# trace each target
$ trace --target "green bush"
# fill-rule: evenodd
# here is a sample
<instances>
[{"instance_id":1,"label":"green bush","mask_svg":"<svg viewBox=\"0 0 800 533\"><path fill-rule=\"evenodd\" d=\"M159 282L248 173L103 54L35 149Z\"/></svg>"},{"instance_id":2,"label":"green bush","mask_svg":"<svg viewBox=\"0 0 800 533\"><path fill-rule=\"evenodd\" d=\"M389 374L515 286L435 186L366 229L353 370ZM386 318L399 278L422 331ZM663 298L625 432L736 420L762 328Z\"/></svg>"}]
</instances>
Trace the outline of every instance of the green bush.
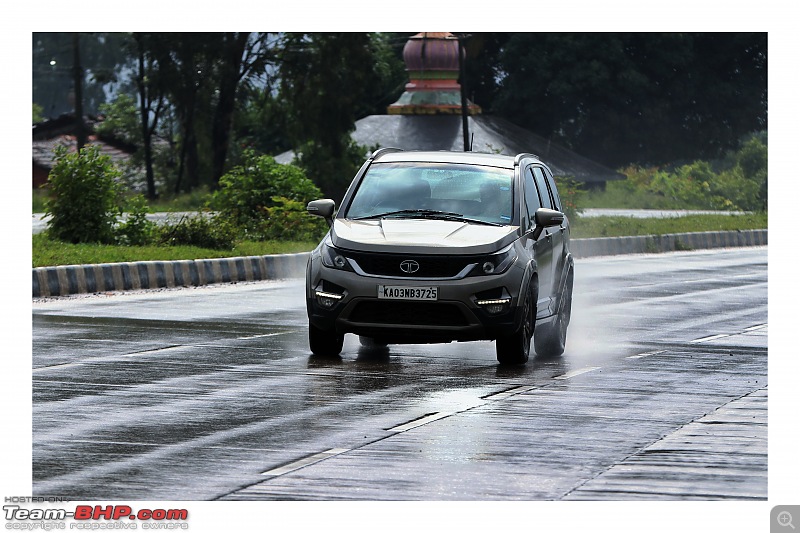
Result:
<instances>
[{"instance_id":1,"label":"green bush","mask_svg":"<svg viewBox=\"0 0 800 533\"><path fill-rule=\"evenodd\" d=\"M561 177L555 178L564 213L566 214L568 219L574 221L583 210L581 206L582 200L586 193L582 184L570 176L571 177Z\"/></svg>"},{"instance_id":2,"label":"green bush","mask_svg":"<svg viewBox=\"0 0 800 533\"><path fill-rule=\"evenodd\" d=\"M611 182L607 185L607 192L624 198L626 207L677 209L697 209L767 211L767 147L759 134L744 142L738 151L730 153L724 161L715 163L719 167L716 171L710 162L698 161L668 170L658 168L629 167L621 171L629 178L623 181Z\"/></svg>"},{"instance_id":3,"label":"green bush","mask_svg":"<svg viewBox=\"0 0 800 533\"><path fill-rule=\"evenodd\" d=\"M182 217L177 223L170 223L160 228L159 243L170 246L194 246L219 250L228 250L233 249L237 241L238 229L226 219L222 217L205 213L199 213L195 215Z\"/></svg>"},{"instance_id":4,"label":"green bush","mask_svg":"<svg viewBox=\"0 0 800 533\"><path fill-rule=\"evenodd\" d=\"M61 145L55 149L55 164L50 173L48 180L51 197L46 203L45 212L51 217L48 221L48 230L51 236L57 239L74 243L92 242L111 243L115 241L114 228L117 218L121 213L121 201L120 190L117 180L121 176L109 157L101 154L97 146L87 145L78 153L68 153L67 148Z\"/></svg>"},{"instance_id":5,"label":"green bush","mask_svg":"<svg viewBox=\"0 0 800 533\"><path fill-rule=\"evenodd\" d=\"M768 186L768 151L765 134L763 142L760 137L756 135L746 142L736 155L736 166L740 169L742 178L750 182L754 183L756 188L755 197L749 196L753 211L757 209L766 211L768 206L767 192Z\"/></svg>"},{"instance_id":6,"label":"green bush","mask_svg":"<svg viewBox=\"0 0 800 533\"><path fill-rule=\"evenodd\" d=\"M233 168L220 179L220 189L214 193L211 205L221 216L248 233L258 233L269 215L269 209L277 206L274 198L279 196L303 204L321 197L322 193L305 175L297 166L279 164L270 156L257 156L253 150L247 150L244 154L244 161L242 165Z\"/></svg>"},{"instance_id":7,"label":"green bush","mask_svg":"<svg viewBox=\"0 0 800 533\"><path fill-rule=\"evenodd\" d=\"M145 217L150 211L147 201L144 196L140 194L135 196L129 200L126 208L127 218L125 222L115 229L117 243L122 245L141 246L154 243L157 228L156 224Z\"/></svg>"},{"instance_id":8,"label":"green bush","mask_svg":"<svg viewBox=\"0 0 800 533\"><path fill-rule=\"evenodd\" d=\"M265 218L255 235L247 235L251 239L259 241L273 240L282 241L319 241L327 231L328 227L324 220L319 217L309 215L306 210L306 204L283 197L277 196L273 198L275 205L265 209Z\"/></svg>"},{"instance_id":9,"label":"green bush","mask_svg":"<svg viewBox=\"0 0 800 533\"><path fill-rule=\"evenodd\" d=\"M117 139L133 145L140 145L142 137L138 107L135 98L125 93L120 93L113 102L99 104L99 110L105 118L95 126L95 132L102 137L108 137Z\"/></svg>"}]
</instances>

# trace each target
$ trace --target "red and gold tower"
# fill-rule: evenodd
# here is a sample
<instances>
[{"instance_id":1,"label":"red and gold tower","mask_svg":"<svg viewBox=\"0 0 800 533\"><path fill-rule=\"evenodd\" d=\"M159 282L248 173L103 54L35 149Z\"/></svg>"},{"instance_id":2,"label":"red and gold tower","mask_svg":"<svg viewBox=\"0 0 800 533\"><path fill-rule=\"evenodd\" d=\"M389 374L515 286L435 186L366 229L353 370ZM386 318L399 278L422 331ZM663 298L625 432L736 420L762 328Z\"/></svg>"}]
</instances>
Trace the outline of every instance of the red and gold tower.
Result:
<instances>
[{"instance_id":1,"label":"red and gold tower","mask_svg":"<svg viewBox=\"0 0 800 533\"><path fill-rule=\"evenodd\" d=\"M410 80L405 87L405 91L398 100L387 108L388 114L418 115L441 114L461 114L461 87L459 83L459 42L456 36L448 32L423 32L410 37L403 50L403 57ZM467 101L467 110L470 115L482 113L480 107Z\"/></svg>"}]
</instances>

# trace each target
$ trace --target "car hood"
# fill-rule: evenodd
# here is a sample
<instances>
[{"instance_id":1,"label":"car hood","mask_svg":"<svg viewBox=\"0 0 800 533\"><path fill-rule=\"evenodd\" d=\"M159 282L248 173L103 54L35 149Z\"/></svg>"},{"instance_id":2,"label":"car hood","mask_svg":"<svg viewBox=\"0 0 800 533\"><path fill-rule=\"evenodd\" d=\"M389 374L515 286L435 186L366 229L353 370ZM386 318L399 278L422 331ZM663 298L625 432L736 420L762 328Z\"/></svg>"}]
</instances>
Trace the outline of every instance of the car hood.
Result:
<instances>
[{"instance_id":1,"label":"car hood","mask_svg":"<svg viewBox=\"0 0 800 533\"><path fill-rule=\"evenodd\" d=\"M493 226L456 221L424 219L396 219L386 218L377 220L361 220L335 219L331 232L331 237L335 247L360 251L403 253L454 254L474 254L493 253L514 241L517 237L518 226Z\"/></svg>"}]
</instances>

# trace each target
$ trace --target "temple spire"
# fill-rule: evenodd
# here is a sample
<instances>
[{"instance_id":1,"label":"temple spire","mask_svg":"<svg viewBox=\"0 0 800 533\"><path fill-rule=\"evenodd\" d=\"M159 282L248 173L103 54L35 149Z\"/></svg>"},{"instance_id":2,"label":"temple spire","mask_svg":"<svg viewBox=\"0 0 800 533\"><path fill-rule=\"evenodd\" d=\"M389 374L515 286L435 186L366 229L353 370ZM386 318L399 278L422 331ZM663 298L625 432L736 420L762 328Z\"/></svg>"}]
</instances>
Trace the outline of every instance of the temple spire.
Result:
<instances>
[{"instance_id":1,"label":"temple spire","mask_svg":"<svg viewBox=\"0 0 800 533\"><path fill-rule=\"evenodd\" d=\"M398 100L387 108L388 114L420 115L439 114L461 114L461 88L458 82L459 72L459 42L456 36L448 32L423 32L410 37L403 50L403 57L410 80L405 87L405 91ZM470 115L482 113L480 107L468 101L467 109Z\"/></svg>"}]
</instances>

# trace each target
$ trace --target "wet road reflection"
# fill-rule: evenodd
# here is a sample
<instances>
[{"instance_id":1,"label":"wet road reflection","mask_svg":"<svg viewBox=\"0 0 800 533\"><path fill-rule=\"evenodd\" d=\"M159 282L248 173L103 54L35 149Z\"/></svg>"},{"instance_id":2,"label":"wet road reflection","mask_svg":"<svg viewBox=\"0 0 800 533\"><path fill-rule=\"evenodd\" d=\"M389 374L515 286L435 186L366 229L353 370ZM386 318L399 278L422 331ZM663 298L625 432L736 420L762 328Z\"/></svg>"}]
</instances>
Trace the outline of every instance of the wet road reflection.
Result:
<instances>
[{"instance_id":1,"label":"wet road reflection","mask_svg":"<svg viewBox=\"0 0 800 533\"><path fill-rule=\"evenodd\" d=\"M341 358L312 357L308 349L302 281L285 281L37 301L33 307L33 494L56 494L76 499L439 499L555 499L668 433L727 402L766 387L766 329L745 330L766 322L766 248L742 251L594 259L578 262L573 318L565 357L532 359L525 367L498 367L492 342L364 348L355 336L347 336ZM312 465L280 470L282 475L263 475L309 457L323 457ZM693 340L716 335L723 336L693 344Z\"/></svg>"}]
</instances>

